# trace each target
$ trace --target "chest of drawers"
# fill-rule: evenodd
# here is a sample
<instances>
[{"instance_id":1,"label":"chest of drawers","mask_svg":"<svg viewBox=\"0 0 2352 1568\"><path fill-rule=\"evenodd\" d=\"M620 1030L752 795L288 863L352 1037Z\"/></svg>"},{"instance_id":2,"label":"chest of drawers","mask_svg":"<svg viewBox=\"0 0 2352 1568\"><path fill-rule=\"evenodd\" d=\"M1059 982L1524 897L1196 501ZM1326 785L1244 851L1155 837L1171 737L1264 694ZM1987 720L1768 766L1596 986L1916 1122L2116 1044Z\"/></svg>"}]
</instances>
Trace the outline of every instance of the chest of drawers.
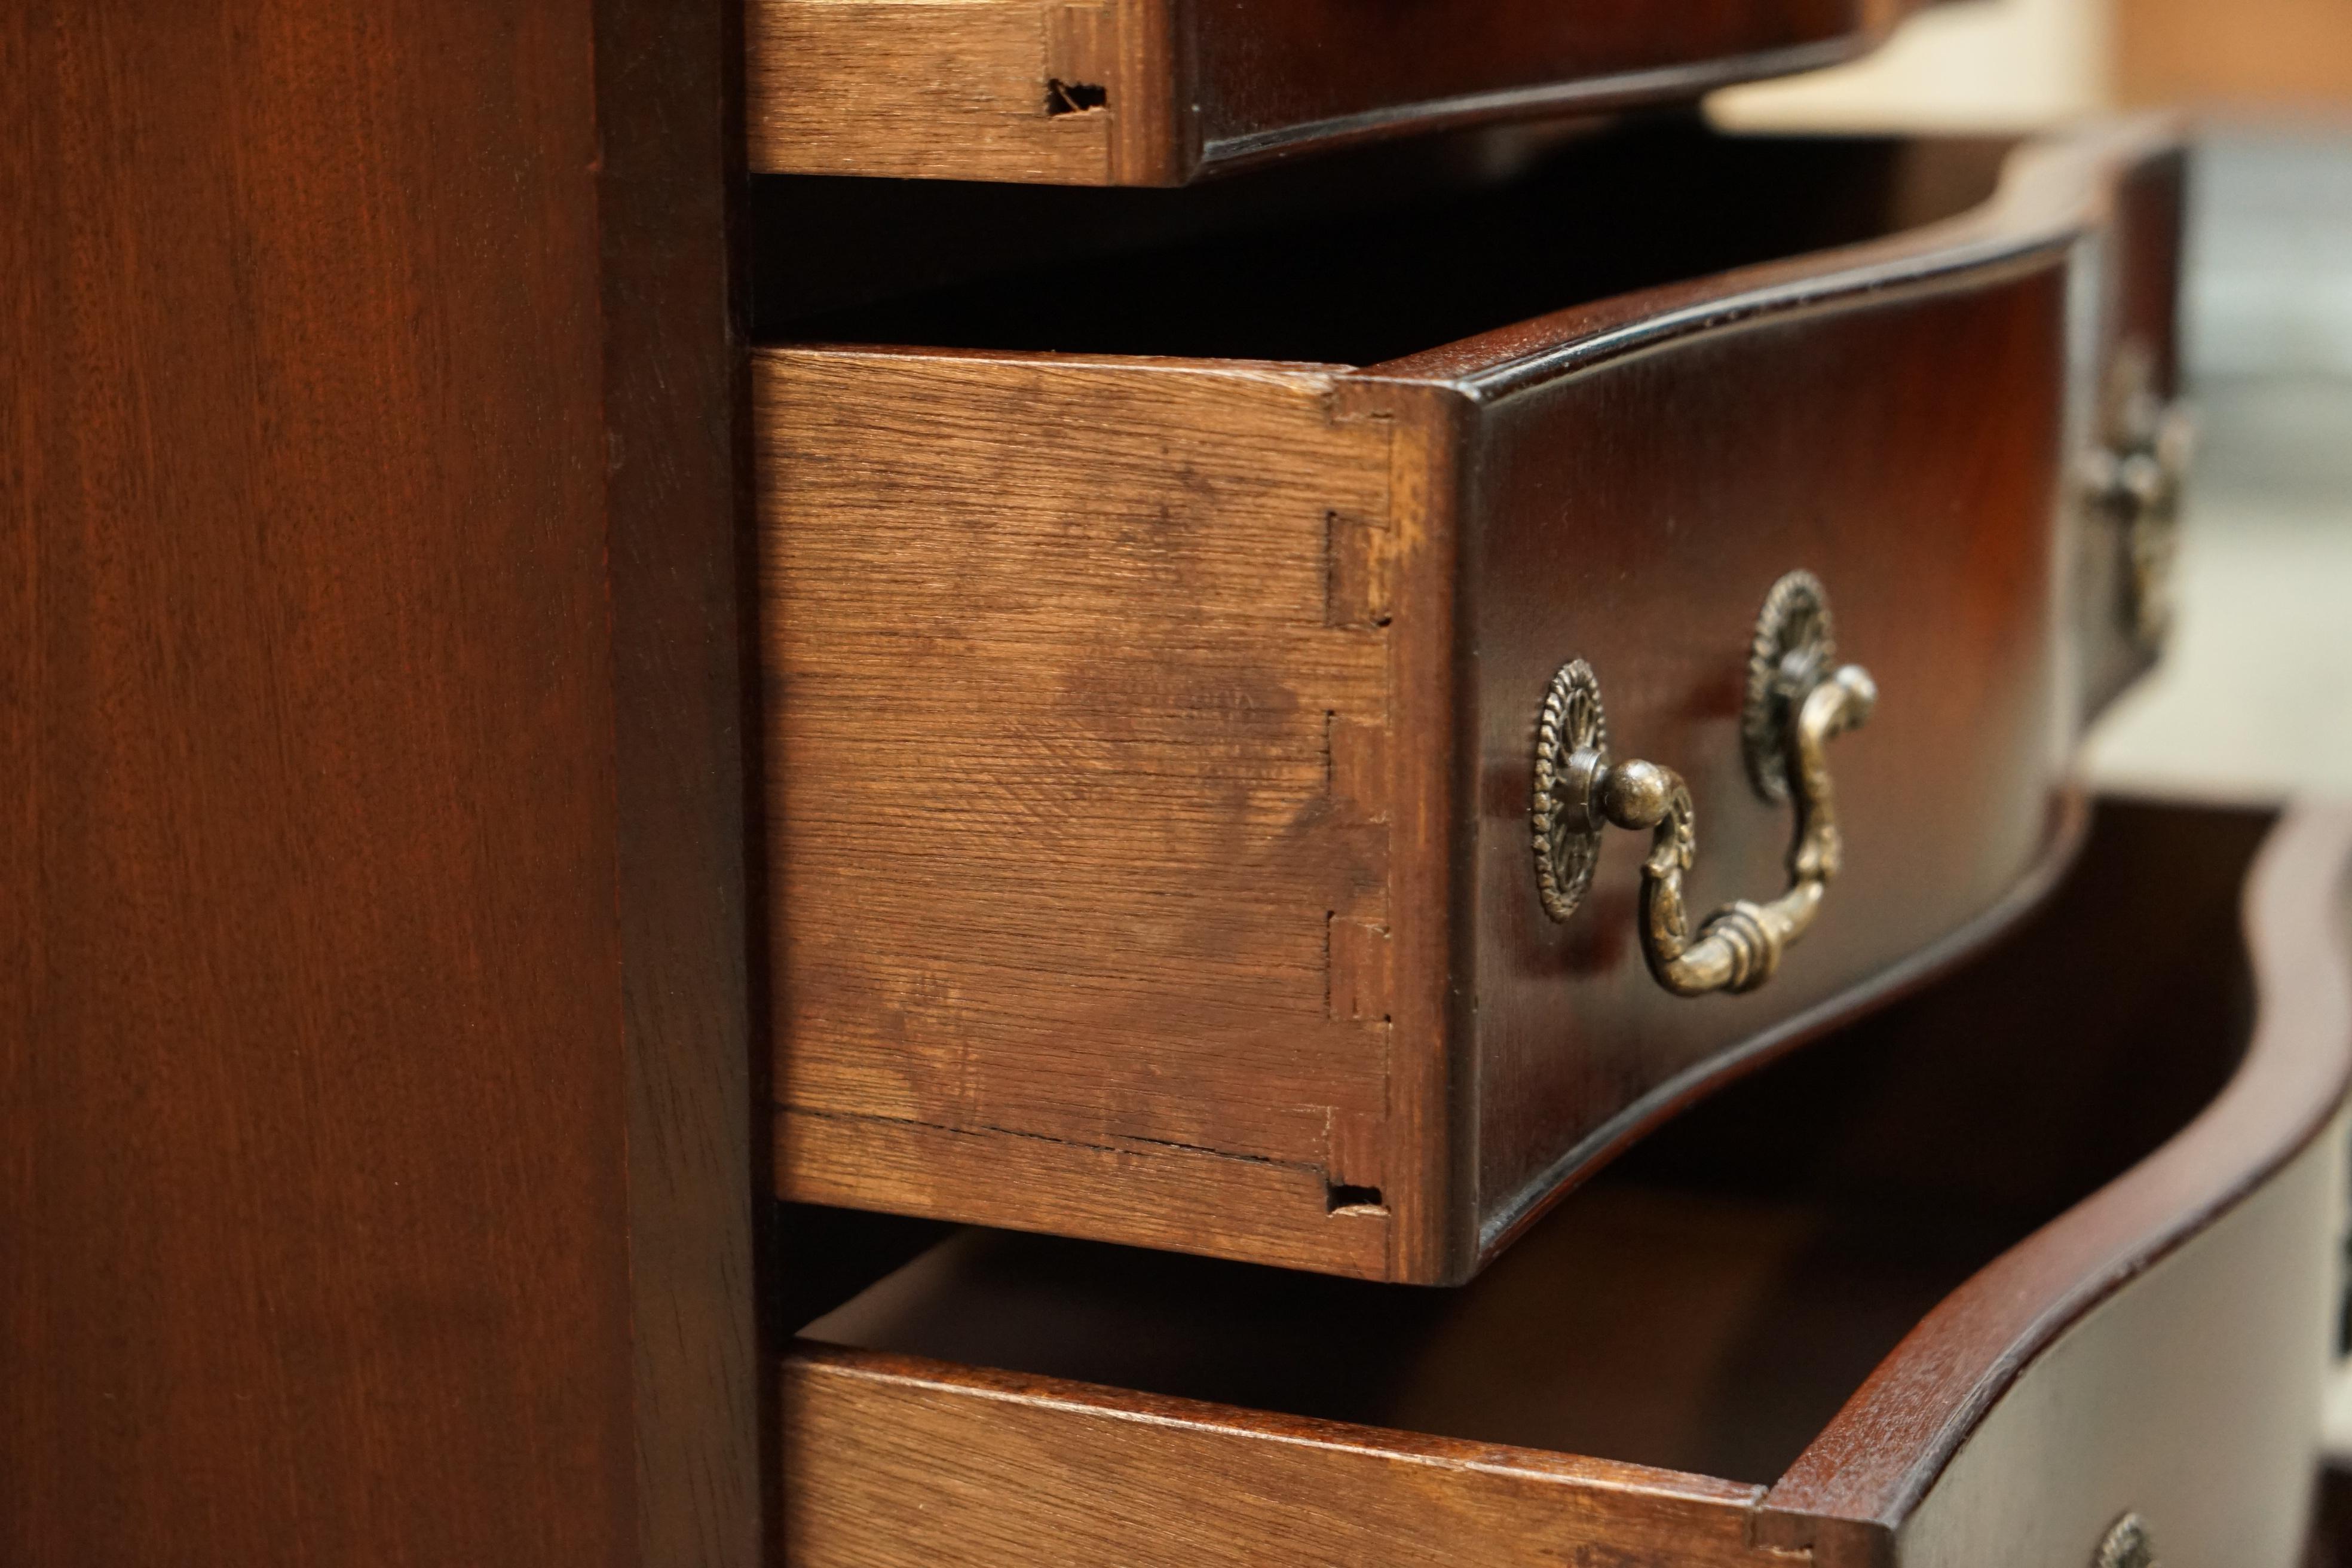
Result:
<instances>
[{"instance_id":1,"label":"chest of drawers","mask_svg":"<svg viewBox=\"0 0 2352 1568\"><path fill-rule=\"evenodd\" d=\"M0 1562L54 1564L1575 1562L2016 1563L2284 1563L2306 1473L2347 1038L2335 815L2292 814L2252 875L2253 1028L2240 1029L2224 908L2265 826L2241 814L2106 809L2087 839L2066 761L2081 725L2151 658L2179 448L2172 331L2183 162L2163 126L2130 124L2036 142L1731 138L1701 130L1693 93L1859 51L1911 7L1843 0L1571 3L399 0L362 7L53 1L0 10Z\"/></svg>"}]
</instances>

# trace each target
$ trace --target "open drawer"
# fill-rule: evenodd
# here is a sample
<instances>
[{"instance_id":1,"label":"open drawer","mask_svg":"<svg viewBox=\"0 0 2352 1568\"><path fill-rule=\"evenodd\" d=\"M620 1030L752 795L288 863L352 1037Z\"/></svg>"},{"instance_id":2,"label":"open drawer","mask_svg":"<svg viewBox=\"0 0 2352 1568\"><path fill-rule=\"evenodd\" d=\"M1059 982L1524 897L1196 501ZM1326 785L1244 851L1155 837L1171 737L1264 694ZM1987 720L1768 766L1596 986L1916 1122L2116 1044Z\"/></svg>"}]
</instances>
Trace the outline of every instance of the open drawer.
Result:
<instances>
[{"instance_id":1,"label":"open drawer","mask_svg":"<svg viewBox=\"0 0 2352 1568\"><path fill-rule=\"evenodd\" d=\"M2334 1330L2352 1006L2343 919L2352 812L2263 815L2115 805L2105 809L2074 877L2044 909L1960 973L1726 1092L1562 1204L1476 1282L1455 1291L1375 1285L1055 1239L965 1231L812 1325L782 1366L785 1557L795 1564L1627 1563L1955 1568L2120 1568L2137 1530L2173 1568L2289 1568L2308 1509L2323 1371Z\"/></svg>"},{"instance_id":2,"label":"open drawer","mask_svg":"<svg viewBox=\"0 0 2352 1568\"><path fill-rule=\"evenodd\" d=\"M1727 0L1664 8L1642 0L1486 0L1471 6L1387 0L751 0L745 5L750 162L760 172L1106 184L1176 184L1208 173L1312 150L1435 127L1694 100L1715 87L1831 65L1874 45L1917 0Z\"/></svg>"},{"instance_id":3,"label":"open drawer","mask_svg":"<svg viewBox=\"0 0 2352 1568\"><path fill-rule=\"evenodd\" d=\"M848 307L798 331L861 340L765 346L755 362L782 1195L1411 1282L1466 1279L1555 1195L1707 1086L1946 963L2025 907L2069 845L2061 794L2081 724L2147 659L2176 450L2167 430L2181 161L2146 125L2032 145L1717 138L1677 123L1570 143L1505 184Z\"/></svg>"}]
</instances>

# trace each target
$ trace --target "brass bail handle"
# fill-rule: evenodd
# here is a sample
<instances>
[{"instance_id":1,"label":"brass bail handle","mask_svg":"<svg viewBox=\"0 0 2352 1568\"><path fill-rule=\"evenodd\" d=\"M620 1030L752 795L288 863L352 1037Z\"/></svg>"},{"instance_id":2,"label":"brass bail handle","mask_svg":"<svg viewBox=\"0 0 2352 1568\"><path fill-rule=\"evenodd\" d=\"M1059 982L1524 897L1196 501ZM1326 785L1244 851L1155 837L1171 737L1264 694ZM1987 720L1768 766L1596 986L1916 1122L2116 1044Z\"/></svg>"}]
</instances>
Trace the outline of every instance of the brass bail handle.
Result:
<instances>
[{"instance_id":1,"label":"brass bail handle","mask_svg":"<svg viewBox=\"0 0 2352 1568\"><path fill-rule=\"evenodd\" d=\"M2121 528L2126 564L2125 618L2137 642L2151 652L2160 649L2171 627L2179 506L2196 443L2195 419L2183 400L2163 398L2157 387L2154 357L2145 344L2132 343L2120 350L2109 373L2102 442L2083 459L2080 477L2088 500Z\"/></svg>"},{"instance_id":2,"label":"brass bail handle","mask_svg":"<svg viewBox=\"0 0 2352 1568\"><path fill-rule=\"evenodd\" d=\"M1787 947L1810 927L1841 864L1842 849L1826 755L1828 741L1867 721L1876 700L1875 685L1861 666L1837 666L1826 593L1812 574L1800 571L1782 576L1768 595L1750 651L1742 745L1751 782L1762 797L1791 802L1795 817L1787 890L1767 903L1738 900L1717 910L1692 938L1683 885L1696 855L1695 807L1687 785L1673 769L1645 761L1611 762L1597 678L1583 659L1571 660L1555 675L1538 721L1533 815L1538 888L1547 913L1555 921L1568 920L1590 884L1604 826L1650 830L1654 837L1643 867L1639 921L1645 960L1661 986L1679 996L1753 990L1772 976Z\"/></svg>"}]
</instances>

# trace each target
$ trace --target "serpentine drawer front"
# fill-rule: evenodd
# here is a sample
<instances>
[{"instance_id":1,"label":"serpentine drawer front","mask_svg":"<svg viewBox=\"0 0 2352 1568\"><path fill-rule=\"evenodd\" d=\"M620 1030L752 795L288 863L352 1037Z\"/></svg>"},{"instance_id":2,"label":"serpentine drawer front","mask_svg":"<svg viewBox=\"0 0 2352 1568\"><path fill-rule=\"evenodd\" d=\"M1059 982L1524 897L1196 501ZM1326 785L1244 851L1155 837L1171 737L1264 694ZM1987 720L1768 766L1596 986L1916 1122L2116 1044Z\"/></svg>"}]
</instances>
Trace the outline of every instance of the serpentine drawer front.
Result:
<instances>
[{"instance_id":1,"label":"serpentine drawer front","mask_svg":"<svg viewBox=\"0 0 2352 1568\"><path fill-rule=\"evenodd\" d=\"M1716 86L1833 64L1873 45L1916 0L1720 0L1704 6L1662 8L1640 0L1489 0L1477 6L1313 0L750 0L745 21L751 163L757 171L1100 184L1178 184L1201 173L1370 137L1453 124L1695 99Z\"/></svg>"},{"instance_id":2,"label":"serpentine drawer front","mask_svg":"<svg viewBox=\"0 0 2352 1568\"><path fill-rule=\"evenodd\" d=\"M1294 1565L1587 1563L1835 1568L2288 1568L2302 1559L2333 1329L2352 1000L2342 917L2352 816L2106 807L2063 890L1979 963L1727 1093L1559 1207L1479 1280L1460 1290L1415 1290L1056 1239L965 1231L810 1326L781 1370L784 1550L797 1565L1071 1562ZM2255 1018L2247 1042L2242 942L2252 942ZM2252 858L2244 926L2232 893Z\"/></svg>"},{"instance_id":3,"label":"serpentine drawer front","mask_svg":"<svg viewBox=\"0 0 2352 1568\"><path fill-rule=\"evenodd\" d=\"M772 761L779 1184L782 1195L1409 1282L1465 1279L1551 1198L1707 1086L1946 963L2029 903L2070 846L2064 780L2074 737L2160 637L2163 550L2180 445L2169 408L2179 159L2159 132L2129 128L2000 153L1980 144L1706 141L1679 129L1576 146L1519 182L1330 237L1262 237L870 308L831 324L861 345L769 347L755 357ZM1723 270L1719 225L1675 216L1769 192L1783 259ZM1639 179L1610 210L1595 171L1675 158L1674 205ZM1131 299L1164 288L1155 342L1136 343ZM1599 301L1477 332L1574 297L1580 279Z\"/></svg>"}]
</instances>

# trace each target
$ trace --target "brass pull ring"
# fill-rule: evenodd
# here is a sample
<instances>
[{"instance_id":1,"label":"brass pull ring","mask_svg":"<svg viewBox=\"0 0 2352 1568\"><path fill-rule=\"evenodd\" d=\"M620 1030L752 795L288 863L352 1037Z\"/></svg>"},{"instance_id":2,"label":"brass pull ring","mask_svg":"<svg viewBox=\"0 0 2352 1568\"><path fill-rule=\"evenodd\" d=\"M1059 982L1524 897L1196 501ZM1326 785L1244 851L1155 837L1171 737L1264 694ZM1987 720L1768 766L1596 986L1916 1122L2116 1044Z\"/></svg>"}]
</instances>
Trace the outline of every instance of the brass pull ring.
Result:
<instances>
[{"instance_id":1,"label":"brass pull ring","mask_svg":"<svg viewBox=\"0 0 2352 1568\"><path fill-rule=\"evenodd\" d=\"M1646 963L1661 986L1679 996L1753 990L1772 976L1785 951L1813 921L1843 856L1825 751L1828 741L1867 721L1877 698L1874 681L1859 666L1833 667L1832 624L1825 593L1811 574L1794 571L1774 584L1759 621L1751 653L1743 748L1752 782L1764 798L1792 801L1795 819L1787 890L1766 904L1738 900L1716 911L1692 938L1683 884L1696 856L1695 808L1688 788L1675 770L1647 761L1610 762L1598 679L1585 660L1570 660L1555 675L1538 722L1533 813L1538 887L1547 913L1555 921L1567 920L1589 886L1604 825L1653 832L1643 866L1639 922Z\"/></svg>"},{"instance_id":2,"label":"brass pull ring","mask_svg":"<svg viewBox=\"0 0 2352 1568\"><path fill-rule=\"evenodd\" d=\"M2195 422L2183 401L2164 399L2157 390L2152 357L2144 345L2133 344L2120 352L2110 374L2103 441L2082 462L2082 483L2089 500L2120 527L2126 561L2126 620L2140 647L2154 652L2166 641L2173 616L2173 577L2178 548L2179 503L2195 447Z\"/></svg>"},{"instance_id":3,"label":"brass pull ring","mask_svg":"<svg viewBox=\"0 0 2352 1568\"><path fill-rule=\"evenodd\" d=\"M2159 1568L2153 1540L2145 1518L2136 1511L2126 1513L2117 1520L2102 1540L2095 1552L2092 1568Z\"/></svg>"}]
</instances>

